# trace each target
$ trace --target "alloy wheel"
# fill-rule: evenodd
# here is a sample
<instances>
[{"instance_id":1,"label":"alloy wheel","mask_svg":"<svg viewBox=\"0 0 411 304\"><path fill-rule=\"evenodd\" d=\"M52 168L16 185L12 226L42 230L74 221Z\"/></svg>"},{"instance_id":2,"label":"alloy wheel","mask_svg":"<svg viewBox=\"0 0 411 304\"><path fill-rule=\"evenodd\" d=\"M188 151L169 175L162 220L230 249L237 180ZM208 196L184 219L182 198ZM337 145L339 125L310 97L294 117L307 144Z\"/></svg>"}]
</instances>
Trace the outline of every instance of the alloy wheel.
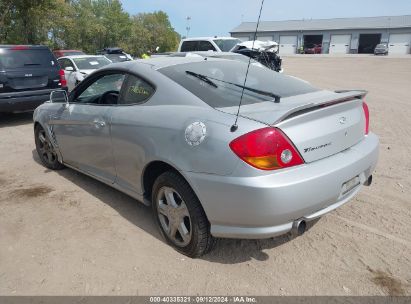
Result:
<instances>
[{"instance_id":1,"label":"alloy wheel","mask_svg":"<svg viewBox=\"0 0 411 304\"><path fill-rule=\"evenodd\" d=\"M55 163L57 156L53 146L52 145L45 132L42 128L38 133L38 143L39 153L42 157L44 161L51 165Z\"/></svg>"},{"instance_id":2,"label":"alloy wheel","mask_svg":"<svg viewBox=\"0 0 411 304\"><path fill-rule=\"evenodd\" d=\"M168 187L162 187L158 193L156 202L157 204L157 212L161 227L171 241L176 245L180 247L186 246L190 243L192 236L192 227L190 215L186 205L184 201L175 189Z\"/></svg>"}]
</instances>

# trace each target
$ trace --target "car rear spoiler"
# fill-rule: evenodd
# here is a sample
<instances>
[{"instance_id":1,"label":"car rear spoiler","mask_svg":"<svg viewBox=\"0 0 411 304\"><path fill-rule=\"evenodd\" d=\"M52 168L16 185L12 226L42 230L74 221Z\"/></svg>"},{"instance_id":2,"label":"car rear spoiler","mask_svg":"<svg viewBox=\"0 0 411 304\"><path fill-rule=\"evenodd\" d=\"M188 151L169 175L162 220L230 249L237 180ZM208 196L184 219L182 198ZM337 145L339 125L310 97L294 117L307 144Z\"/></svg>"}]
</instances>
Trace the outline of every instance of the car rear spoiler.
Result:
<instances>
[{"instance_id":1,"label":"car rear spoiler","mask_svg":"<svg viewBox=\"0 0 411 304\"><path fill-rule=\"evenodd\" d=\"M283 113L273 124L274 125L291 118L302 114L320 109L329 106L357 99L363 99L367 95L368 91L364 90L337 90L333 91L339 95L335 98L320 98L311 102L291 109Z\"/></svg>"}]
</instances>

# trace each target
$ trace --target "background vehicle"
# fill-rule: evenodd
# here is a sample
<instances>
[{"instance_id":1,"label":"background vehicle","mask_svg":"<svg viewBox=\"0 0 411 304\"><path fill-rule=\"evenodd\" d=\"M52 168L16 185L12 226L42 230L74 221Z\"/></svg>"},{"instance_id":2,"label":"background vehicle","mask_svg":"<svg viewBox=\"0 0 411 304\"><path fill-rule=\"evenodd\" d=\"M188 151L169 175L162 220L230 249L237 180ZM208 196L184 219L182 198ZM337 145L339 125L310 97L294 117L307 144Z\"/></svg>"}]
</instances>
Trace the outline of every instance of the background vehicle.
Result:
<instances>
[{"instance_id":1,"label":"background vehicle","mask_svg":"<svg viewBox=\"0 0 411 304\"><path fill-rule=\"evenodd\" d=\"M233 46L232 52L240 54L251 58L257 61L268 68L281 73L283 72L282 64L282 60L278 53L278 43L274 41L262 41L257 40L253 41L247 41L239 43L234 47Z\"/></svg>"},{"instance_id":2,"label":"background vehicle","mask_svg":"<svg viewBox=\"0 0 411 304\"><path fill-rule=\"evenodd\" d=\"M106 48L102 50L97 53L103 55L107 58L113 62L121 62L133 60L133 58L128 54L123 51L123 49L119 48Z\"/></svg>"},{"instance_id":3,"label":"background vehicle","mask_svg":"<svg viewBox=\"0 0 411 304\"><path fill-rule=\"evenodd\" d=\"M229 52L237 44L241 42L239 39L230 37L197 37L195 38L189 38L181 40L178 48L178 52L187 52L206 51L225 52Z\"/></svg>"},{"instance_id":4,"label":"background vehicle","mask_svg":"<svg viewBox=\"0 0 411 304\"><path fill-rule=\"evenodd\" d=\"M321 54L322 52L322 45L318 44L309 44L305 45L303 50L304 54Z\"/></svg>"},{"instance_id":5,"label":"background vehicle","mask_svg":"<svg viewBox=\"0 0 411 304\"><path fill-rule=\"evenodd\" d=\"M53 53L55 56L57 58L65 56L81 55L85 55L85 53L79 50L54 50Z\"/></svg>"},{"instance_id":6,"label":"background vehicle","mask_svg":"<svg viewBox=\"0 0 411 304\"><path fill-rule=\"evenodd\" d=\"M67 84L68 90L70 91L88 75L94 71L111 63L105 56L91 55L78 55L76 56L67 56L58 58L58 62L60 66L64 71L65 77Z\"/></svg>"},{"instance_id":7,"label":"background vehicle","mask_svg":"<svg viewBox=\"0 0 411 304\"><path fill-rule=\"evenodd\" d=\"M389 50L388 45L389 44L383 43L382 44L378 44L375 48L374 51L374 55L388 55Z\"/></svg>"},{"instance_id":8,"label":"background vehicle","mask_svg":"<svg viewBox=\"0 0 411 304\"><path fill-rule=\"evenodd\" d=\"M79 84L66 100L64 92L37 108L34 114L36 147L42 163L50 169L63 169L63 164L94 177L151 206L161 232L168 243L181 252L191 257L199 256L210 250L214 237L245 238L268 238L291 231L296 234L304 233L306 223L344 204L357 194L362 184L369 185L378 157L378 137L369 131L369 111L363 99L366 93L362 91L345 91L335 92L317 89L306 82L263 68L250 65L245 86L244 80L247 64L240 61L198 57L170 58L165 57L110 65L92 74ZM235 121L241 95L243 96L241 114ZM230 128L236 120L237 128Z\"/></svg>"},{"instance_id":9,"label":"background vehicle","mask_svg":"<svg viewBox=\"0 0 411 304\"><path fill-rule=\"evenodd\" d=\"M44 46L26 45L0 45L0 112L13 112L33 110L40 104L49 99L50 92L57 89L66 87L66 82L64 78L64 72L61 71L56 59L48 47Z\"/></svg>"}]
</instances>

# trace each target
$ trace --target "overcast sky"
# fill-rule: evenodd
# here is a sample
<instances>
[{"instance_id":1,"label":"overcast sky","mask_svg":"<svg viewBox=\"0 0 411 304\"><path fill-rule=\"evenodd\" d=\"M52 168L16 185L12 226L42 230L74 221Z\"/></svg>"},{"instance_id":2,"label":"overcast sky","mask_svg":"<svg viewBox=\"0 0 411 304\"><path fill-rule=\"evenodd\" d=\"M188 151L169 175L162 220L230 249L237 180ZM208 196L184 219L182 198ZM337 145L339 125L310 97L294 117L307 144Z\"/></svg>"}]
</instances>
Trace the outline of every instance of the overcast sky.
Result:
<instances>
[{"instance_id":1,"label":"overcast sky","mask_svg":"<svg viewBox=\"0 0 411 304\"><path fill-rule=\"evenodd\" d=\"M124 9L131 14L142 12L151 12L161 10L165 11L169 16L172 24L177 32L184 36L186 35L186 17L191 16L190 26L191 28L189 36L228 36L228 32L243 21L257 21L261 0L120 0L123 4ZM349 17L378 16L403 15L411 14L411 0L345 0L341 1L329 0L289 0L285 1L271 0L265 0L261 20L286 20L295 19Z\"/></svg>"}]
</instances>

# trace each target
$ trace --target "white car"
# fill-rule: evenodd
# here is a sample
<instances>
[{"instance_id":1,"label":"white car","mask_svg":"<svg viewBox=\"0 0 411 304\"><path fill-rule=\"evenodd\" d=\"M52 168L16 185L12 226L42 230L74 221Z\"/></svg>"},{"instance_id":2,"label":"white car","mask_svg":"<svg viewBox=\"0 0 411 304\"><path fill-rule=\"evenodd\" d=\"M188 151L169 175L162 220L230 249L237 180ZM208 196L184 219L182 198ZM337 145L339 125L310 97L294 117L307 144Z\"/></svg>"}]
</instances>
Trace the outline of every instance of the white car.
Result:
<instances>
[{"instance_id":1,"label":"white car","mask_svg":"<svg viewBox=\"0 0 411 304\"><path fill-rule=\"evenodd\" d=\"M59 65L64 71L68 89L70 91L88 75L94 71L111 63L111 61L104 56L100 55L77 55L75 56L66 56L58 58Z\"/></svg>"},{"instance_id":2,"label":"white car","mask_svg":"<svg viewBox=\"0 0 411 304\"><path fill-rule=\"evenodd\" d=\"M178 52L190 52L207 51L224 52L228 52L235 46L239 43L241 43L241 40L236 38L230 37L220 37L214 36L216 37L196 37L184 39L181 40L179 45Z\"/></svg>"}]
</instances>

